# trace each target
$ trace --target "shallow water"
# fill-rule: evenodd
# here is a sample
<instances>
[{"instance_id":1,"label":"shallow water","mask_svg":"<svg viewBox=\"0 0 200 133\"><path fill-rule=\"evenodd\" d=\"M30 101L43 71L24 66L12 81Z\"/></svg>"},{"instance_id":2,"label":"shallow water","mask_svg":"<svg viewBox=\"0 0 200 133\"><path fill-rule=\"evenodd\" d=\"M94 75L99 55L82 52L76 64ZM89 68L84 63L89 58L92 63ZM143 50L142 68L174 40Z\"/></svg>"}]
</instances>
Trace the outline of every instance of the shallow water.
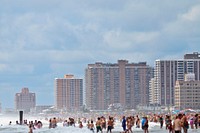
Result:
<instances>
[{"instance_id":1,"label":"shallow water","mask_svg":"<svg viewBox=\"0 0 200 133\"><path fill-rule=\"evenodd\" d=\"M39 120L42 121L43 125L43 128L39 129L36 129L32 132L37 133L93 133L88 129L87 128L85 123L84 126L82 129L78 128L78 124L76 124L76 127L71 127L73 126L68 127L64 127L63 128L62 123L58 123L58 127L53 129L49 129L48 126L48 121L44 120L46 119L41 118L27 117L26 119L29 121ZM0 129L0 133L26 133L29 131L28 126L22 125L16 125L15 122L18 118L15 116L0 116L0 125L1 123ZM161 130L158 123L151 123L150 121L149 126L149 133L168 133L168 131L164 129L166 128L165 127L162 129ZM113 133L118 133L122 131L121 123L120 122L116 122L113 131ZM133 127L133 133L143 133L143 131L141 128L137 128ZM188 133L200 133L200 129L192 129L194 130L189 129ZM12 121L12 123L11 125L7 124L11 121ZM106 133L105 129L104 132L105 133Z\"/></svg>"}]
</instances>

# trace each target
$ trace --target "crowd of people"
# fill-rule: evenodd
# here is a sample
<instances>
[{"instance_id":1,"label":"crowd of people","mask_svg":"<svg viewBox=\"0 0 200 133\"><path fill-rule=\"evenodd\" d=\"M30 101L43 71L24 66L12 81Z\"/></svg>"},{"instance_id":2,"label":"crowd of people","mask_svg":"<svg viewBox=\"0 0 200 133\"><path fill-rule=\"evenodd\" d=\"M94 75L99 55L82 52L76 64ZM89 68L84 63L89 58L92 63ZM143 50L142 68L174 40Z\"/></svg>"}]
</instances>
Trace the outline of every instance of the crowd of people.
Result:
<instances>
[{"instance_id":1,"label":"crowd of people","mask_svg":"<svg viewBox=\"0 0 200 133\"><path fill-rule=\"evenodd\" d=\"M137 117L131 116L127 117L123 116L122 120L122 124L123 132L121 133L129 133L129 132L133 133L132 128L132 127L136 125L136 128L140 128L141 127L144 131L144 133L148 133L148 126L149 128L148 118L146 117L142 117L142 119L140 123L140 119L138 115L135 116Z\"/></svg>"},{"instance_id":2,"label":"crowd of people","mask_svg":"<svg viewBox=\"0 0 200 133\"><path fill-rule=\"evenodd\" d=\"M181 131L184 133L188 133L188 129L190 128L190 130L200 128L200 115L198 114L191 113L187 114L181 113L176 115L156 114L150 114L146 115L144 114L132 115L128 114L124 115L115 115L111 116L111 115L100 116L100 117L97 115L89 118L89 117L78 118L70 117L66 119L53 117L48 119L49 123L49 128L56 128L58 123L62 123L63 127L73 126L75 127L77 123L78 125L77 127L81 128L86 127L92 132L103 133L101 132L106 131L106 133L112 133L112 131L115 127L115 122L120 123L121 121L121 133L133 133L133 127L142 129L145 133L149 133L149 125L152 123L157 123L158 126L159 124L160 129L166 130L170 133L181 133ZM38 129L42 128L43 125L41 121L30 121L24 120L22 125L27 125L29 128L29 133L32 133L34 129ZM13 124L10 120L9 125ZM19 124L17 120L15 124Z\"/></svg>"},{"instance_id":3,"label":"crowd of people","mask_svg":"<svg viewBox=\"0 0 200 133\"><path fill-rule=\"evenodd\" d=\"M33 121L30 121L29 124L27 124L29 127L29 133L33 133L34 128L35 129L39 129L42 128L43 125L41 121L39 121L35 120L34 124Z\"/></svg>"},{"instance_id":4,"label":"crowd of people","mask_svg":"<svg viewBox=\"0 0 200 133\"><path fill-rule=\"evenodd\" d=\"M17 120L16 123L18 125L27 125L29 129L29 132L27 133L33 133L33 130L42 128L43 124L42 122L37 120L33 121L23 120L23 122L19 123ZM10 121L9 124L10 126L12 123L12 121Z\"/></svg>"},{"instance_id":5,"label":"crowd of people","mask_svg":"<svg viewBox=\"0 0 200 133\"><path fill-rule=\"evenodd\" d=\"M181 114L173 115L157 115L153 114L155 115L149 117L150 121L153 122L157 123L158 121L160 124L160 128L163 128L163 124L165 123L165 129L169 131L169 133L181 133L182 130L183 132L184 133L188 133L188 129L190 128L191 129L196 129L200 128L200 115L198 114L192 114L194 113L189 114L179 113Z\"/></svg>"},{"instance_id":6,"label":"crowd of people","mask_svg":"<svg viewBox=\"0 0 200 133\"><path fill-rule=\"evenodd\" d=\"M102 132L104 128L106 130L107 128L107 132L110 132L111 133L113 128L114 128L114 121L113 117L109 117L107 122L106 123L106 118L102 116L103 117L98 117L96 121L94 122L92 119L87 121L87 124L86 124L87 128L93 132L95 132L95 128L97 133L99 132ZM74 118L68 118L66 121L66 119L64 120L63 125L64 127L71 126L75 126L75 122ZM82 121L79 117L78 119L78 123L79 127L78 125L79 128L83 128L83 123L86 123L86 118L85 119L84 117Z\"/></svg>"},{"instance_id":7,"label":"crowd of people","mask_svg":"<svg viewBox=\"0 0 200 133\"><path fill-rule=\"evenodd\" d=\"M163 130L168 130L169 133L181 133L182 130L183 132L184 133L188 133L188 129L191 128L191 130L200 128L200 115L196 114L186 114L188 115L183 114L171 115L164 115L166 114L159 115L154 114L150 115L145 115L142 117L137 116L139 115L133 116L127 116L129 117L124 116L120 119L122 128L123 131L120 133L133 133L133 128L135 125L135 128L141 128L144 132L145 133L149 133L149 126L150 122L157 123L159 123L161 130L163 127ZM116 119L113 117L110 116L106 119L103 115L102 117L98 117L95 123L95 125L93 120L88 121L87 124L87 128L93 132L94 132L96 127L96 133L100 132L102 133L103 130L107 132L107 133L111 133L114 128L115 123ZM79 127L81 128L83 127L82 122L79 118ZM165 129L164 127L165 125Z\"/></svg>"}]
</instances>

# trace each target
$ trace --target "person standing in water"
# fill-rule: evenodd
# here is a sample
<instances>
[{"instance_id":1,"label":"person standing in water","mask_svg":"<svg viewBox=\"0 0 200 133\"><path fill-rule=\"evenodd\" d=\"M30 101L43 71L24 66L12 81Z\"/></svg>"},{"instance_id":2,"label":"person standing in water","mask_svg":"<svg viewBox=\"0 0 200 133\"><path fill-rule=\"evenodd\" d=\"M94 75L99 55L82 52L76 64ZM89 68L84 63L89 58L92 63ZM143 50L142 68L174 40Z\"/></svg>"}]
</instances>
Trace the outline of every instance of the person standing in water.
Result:
<instances>
[{"instance_id":1,"label":"person standing in water","mask_svg":"<svg viewBox=\"0 0 200 133\"><path fill-rule=\"evenodd\" d=\"M109 132L112 133L113 125L114 125L113 122L112 118L110 116L109 119L107 123L108 127L107 128L107 133Z\"/></svg>"},{"instance_id":2,"label":"person standing in water","mask_svg":"<svg viewBox=\"0 0 200 133\"><path fill-rule=\"evenodd\" d=\"M163 126L163 121L164 121L162 116L159 116L160 128L164 127Z\"/></svg>"},{"instance_id":3,"label":"person standing in water","mask_svg":"<svg viewBox=\"0 0 200 133\"><path fill-rule=\"evenodd\" d=\"M94 127L93 120L91 120L90 129L93 133L94 133Z\"/></svg>"},{"instance_id":4,"label":"person standing in water","mask_svg":"<svg viewBox=\"0 0 200 133\"><path fill-rule=\"evenodd\" d=\"M182 125L181 127L182 123L181 120L182 116L180 113L176 118L173 123L174 132L177 133L181 133L181 131Z\"/></svg>"},{"instance_id":5,"label":"person standing in water","mask_svg":"<svg viewBox=\"0 0 200 133\"><path fill-rule=\"evenodd\" d=\"M136 128L140 128L140 119L137 114L136 119Z\"/></svg>"},{"instance_id":6,"label":"person standing in water","mask_svg":"<svg viewBox=\"0 0 200 133\"><path fill-rule=\"evenodd\" d=\"M125 116L123 116L122 121L122 125L123 131L126 131L126 120Z\"/></svg>"},{"instance_id":7,"label":"person standing in water","mask_svg":"<svg viewBox=\"0 0 200 133\"><path fill-rule=\"evenodd\" d=\"M97 133L100 131L101 131L101 133L102 133L101 121L100 117L99 116L97 122L96 120L96 125Z\"/></svg>"},{"instance_id":8,"label":"person standing in water","mask_svg":"<svg viewBox=\"0 0 200 133\"><path fill-rule=\"evenodd\" d=\"M142 126L142 128L144 131L144 133L149 133L148 130L149 124L148 126L148 121L147 117L143 117L141 122Z\"/></svg>"}]
</instances>

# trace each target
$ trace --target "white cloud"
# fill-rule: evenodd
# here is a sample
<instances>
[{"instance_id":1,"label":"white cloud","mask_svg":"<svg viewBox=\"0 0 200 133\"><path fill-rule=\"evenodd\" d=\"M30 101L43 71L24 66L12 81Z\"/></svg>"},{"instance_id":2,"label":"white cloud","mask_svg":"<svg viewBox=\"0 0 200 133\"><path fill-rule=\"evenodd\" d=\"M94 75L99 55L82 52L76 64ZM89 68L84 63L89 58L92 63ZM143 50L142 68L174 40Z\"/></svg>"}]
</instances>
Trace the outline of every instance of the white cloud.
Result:
<instances>
[{"instance_id":1,"label":"white cloud","mask_svg":"<svg viewBox=\"0 0 200 133\"><path fill-rule=\"evenodd\" d=\"M5 64L0 64L0 72L5 71L7 67L7 65Z\"/></svg>"},{"instance_id":2,"label":"white cloud","mask_svg":"<svg viewBox=\"0 0 200 133\"><path fill-rule=\"evenodd\" d=\"M176 19L173 21L172 21L165 26L164 31L165 32L169 32L170 34L179 35L189 35L193 36L195 34L193 34L194 32L199 34L200 33L198 29L197 31L197 26L199 26L200 24L200 8L199 10L200 5L196 5L190 9L186 12L181 14L178 14ZM195 32L196 31L198 32Z\"/></svg>"},{"instance_id":3,"label":"white cloud","mask_svg":"<svg viewBox=\"0 0 200 133\"><path fill-rule=\"evenodd\" d=\"M1 73L5 74L3 73L12 74L10 73L15 74L32 74L34 70L34 66L29 64L15 64L17 65L13 64L0 64L0 73Z\"/></svg>"},{"instance_id":4,"label":"white cloud","mask_svg":"<svg viewBox=\"0 0 200 133\"><path fill-rule=\"evenodd\" d=\"M190 21L199 21L200 19L200 5L197 5L193 7L192 8L191 10L188 10L190 11L185 14L182 14L181 17L187 21L187 20Z\"/></svg>"},{"instance_id":5,"label":"white cloud","mask_svg":"<svg viewBox=\"0 0 200 133\"><path fill-rule=\"evenodd\" d=\"M185 51L190 52L199 50L200 32L200 8L198 0L191 1L183 0L181 3L176 1L168 0L160 2L159 0L148 1L136 0L137 1L129 0L124 1L118 0L83 1L81 0L76 1L50 0L37 0L31 1L17 0L13 1L5 0L0 0L0 74L5 77L4 81L14 87L18 82L22 83L28 82L25 74L29 74L28 79L34 80L30 87L33 86L37 89L42 87L52 89L49 85L52 85L52 79L58 75L62 75L69 72L79 75L84 75L84 67L91 63L98 61L107 62L117 62L118 59L127 59L131 62L147 61L149 64L153 64L155 59L159 58L182 57ZM21 77L20 81L14 82L7 74L16 77Z\"/></svg>"},{"instance_id":6,"label":"white cloud","mask_svg":"<svg viewBox=\"0 0 200 133\"><path fill-rule=\"evenodd\" d=\"M145 46L151 46L151 44L155 42L156 39L158 39L159 33L155 32L123 32L119 30L115 31L110 31L106 33L105 33L104 37L104 41L110 48L115 50L115 49L119 50L120 49L132 49L136 48L137 50L138 45L141 45L145 47L143 48L146 49ZM142 46L138 46L140 47Z\"/></svg>"}]
</instances>

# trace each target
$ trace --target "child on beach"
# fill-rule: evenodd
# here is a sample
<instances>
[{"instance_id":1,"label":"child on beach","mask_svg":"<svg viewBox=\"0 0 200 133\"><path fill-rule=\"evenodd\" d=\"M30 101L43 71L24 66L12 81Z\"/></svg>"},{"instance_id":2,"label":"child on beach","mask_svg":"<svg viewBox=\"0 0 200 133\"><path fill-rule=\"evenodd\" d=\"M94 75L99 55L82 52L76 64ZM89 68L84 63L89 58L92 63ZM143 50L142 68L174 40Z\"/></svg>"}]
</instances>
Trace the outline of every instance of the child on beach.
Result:
<instances>
[{"instance_id":1,"label":"child on beach","mask_svg":"<svg viewBox=\"0 0 200 133\"><path fill-rule=\"evenodd\" d=\"M63 123L63 127L67 127L68 125L67 121L66 119Z\"/></svg>"},{"instance_id":2,"label":"child on beach","mask_svg":"<svg viewBox=\"0 0 200 133\"><path fill-rule=\"evenodd\" d=\"M43 125L41 121L38 121L36 126L38 129L42 128Z\"/></svg>"},{"instance_id":3,"label":"child on beach","mask_svg":"<svg viewBox=\"0 0 200 133\"><path fill-rule=\"evenodd\" d=\"M83 128L83 125L81 120L79 123L79 128Z\"/></svg>"},{"instance_id":4,"label":"child on beach","mask_svg":"<svg viewBox=\"0 0 200 133\"><path fill-rule=\"evenodd\" d=\"M93 133L94 131L94 127L93 120L91 120L90 129Z\"/></svg>"}]
</instances>

